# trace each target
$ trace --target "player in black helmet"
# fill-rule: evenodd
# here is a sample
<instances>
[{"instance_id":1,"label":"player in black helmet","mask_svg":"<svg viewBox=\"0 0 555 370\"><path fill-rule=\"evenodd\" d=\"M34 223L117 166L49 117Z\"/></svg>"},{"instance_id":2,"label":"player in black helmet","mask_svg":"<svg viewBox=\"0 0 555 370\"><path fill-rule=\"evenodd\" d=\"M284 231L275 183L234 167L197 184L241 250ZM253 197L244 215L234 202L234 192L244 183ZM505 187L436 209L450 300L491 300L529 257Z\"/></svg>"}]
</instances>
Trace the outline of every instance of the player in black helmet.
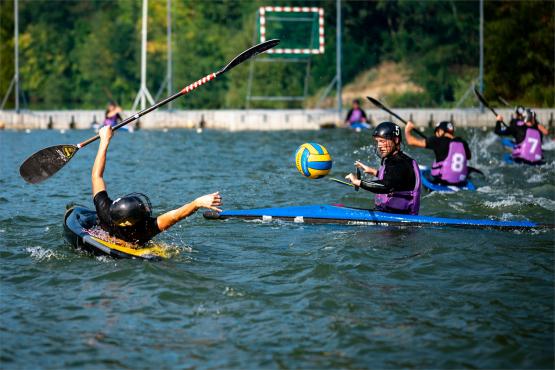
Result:
<instances>
[{"instance_id":1,"label":"player in black helmet","mask_svg":"<svg viewBox=\"0 0 555 370\"><path fill-rule=\"evenodd\" d=\"M467 162L471 159L471 152L468 143L463 139L455 135L455 128L453 123L449 121L443 121L438 123L434 131L434 135L424 139L415 137L412 133L415 124L411 121L408 121L405 130L406 140L408 145L433 150L436 158L431 167L432 182L449 185L462 185L466 184L469 171Z\"/></svg>"},{"instance_id":2,"label":"player in black helmet","mask_svg":"<svg viewBox=\"0 0 555 370\"><path fill-rule=\"evenodd\" d=\"M359 161L355 161L355 166L361 169L366 173L375 176L377 180L370 181L357 179L354 174L348 174L345 178L355 185L376 194L375 199L376 209L385 212L411 214L418 214L420 201L420 175L417 162L401 151L402 136L400 126L388 121L380 123L374 130L373 135L377 147L376 151L381 160L381 165L379 169L372 168Z\"/></svg>"},{"instance_id":3,"label":"player in black helmet","mask_svg":"<svg viewBox=\"0 0 555 370\"><path fill-rule=\"evenodd\" d=\"M515 144L512 150L512 158L515 162L531 164L539 164L543 163L543 155L542 144L543 136L548 135L548 129L537 121L536 113L530 109L525 109L519 105L516 110L516 118L511 119L510 124L505 126L502 115L498 115L494 132L498 135L503 136L513 136Z\"/></svg>"},{"instance_id":4,"label":"player in black helmet","mask_svg":"<svg viewBox=\"0 0 555 370\"><path fill-rule=\"evenodd\" d=\"M218 192L202 196L183 206L155 217L152 214L152 207L147 196L140 193L133 193L119 198L113 201L109 198L103 176L106 160L107 149L112 136L112 126L105 126L99 131L100 139L99 147L92 170L92 189L94 202L102 229L114 236L128 242L142 245L159 233L169 228L176 223L194 213L200 208L205 208L220 211L217 207L221 205L221 197Z\"/></svg>"}]
</instances>

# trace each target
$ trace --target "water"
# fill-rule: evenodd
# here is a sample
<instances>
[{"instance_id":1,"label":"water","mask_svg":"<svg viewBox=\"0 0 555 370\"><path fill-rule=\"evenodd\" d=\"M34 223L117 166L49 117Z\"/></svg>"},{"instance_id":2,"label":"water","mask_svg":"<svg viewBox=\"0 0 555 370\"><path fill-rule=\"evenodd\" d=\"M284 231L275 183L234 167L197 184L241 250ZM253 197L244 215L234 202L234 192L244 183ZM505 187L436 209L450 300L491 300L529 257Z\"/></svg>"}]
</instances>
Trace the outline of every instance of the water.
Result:
<instances>
[{"instance_id":1,"label":"water","mask_svg":"<svg viewBox=\"0 0 555 370\"><path fill-rule=\"evenodd\" d=\"M207 221L198 213L158 238L177 249L176 257L160 262L95 258L74 250L62 237L62 220L66 203L75 202L91 206L90 172L97 145L82 149L57 175L38 185L25 184L18 176L18 166L28 155L48 145L79 142L92 134L84 131L45 131L29 133L0 132L1 175L0 212L0 359L2 368L321 368L554 368L554 231L515 232L447 229L405 229L358 226L308 225L281 222ZM112 197L136 191L148 193L157 213L172 209L201 195L220 190L227 209L340 202L359 207L368 206L371 195L328 180L306 180L294 169L293 152L304 141L315 141L325 145L334 157L334 176L345 175L357 158L375 166L377 162L368 134L336 130L312 132L249 132L239 133L178 131L117 133L111 144L105 178ZM478 160L472 163L487 173L487 180L475 178L480 191L424 195L420 214L438 216L555 222L555 151L546 152L548 164L542 167L509 166L500 161L503 150L494 135L473 131L465 133ZM408 149L420 162L429 163L432 155L425 150Z\"/></svg>"}]
</instances>

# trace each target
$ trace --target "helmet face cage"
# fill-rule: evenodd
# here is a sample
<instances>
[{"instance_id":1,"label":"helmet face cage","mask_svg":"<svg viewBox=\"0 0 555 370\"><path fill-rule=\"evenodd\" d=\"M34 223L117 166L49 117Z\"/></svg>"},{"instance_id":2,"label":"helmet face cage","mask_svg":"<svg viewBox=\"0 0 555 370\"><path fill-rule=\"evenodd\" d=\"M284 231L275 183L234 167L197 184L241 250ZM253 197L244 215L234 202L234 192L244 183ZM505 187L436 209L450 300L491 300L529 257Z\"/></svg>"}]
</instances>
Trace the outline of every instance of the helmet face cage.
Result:
<instances>
[{"instance_id":1,"label":"helmet face cage","mask_svg":"<svg viewBox=\"0 0 555 370\"><path fill-rule=\"evenodd\" d=\"M518 115L522 116L524 115L526 110L525 109L523 106L517 106L515 110L515 113Z\"/></svg>"}]
</instances>

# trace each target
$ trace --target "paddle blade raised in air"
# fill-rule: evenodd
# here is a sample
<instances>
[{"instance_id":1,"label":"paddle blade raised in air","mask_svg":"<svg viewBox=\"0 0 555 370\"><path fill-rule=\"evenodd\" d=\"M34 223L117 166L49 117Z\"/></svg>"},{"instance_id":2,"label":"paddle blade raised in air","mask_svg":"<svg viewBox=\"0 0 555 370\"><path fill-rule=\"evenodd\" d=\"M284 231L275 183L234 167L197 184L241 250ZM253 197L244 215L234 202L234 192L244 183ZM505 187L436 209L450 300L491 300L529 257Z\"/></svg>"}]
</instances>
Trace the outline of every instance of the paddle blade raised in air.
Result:
<instances>
[{"instance_id":1,"label":"paddle blade raised in air","mask_svg":"<svg viewBox=\"0 0 555 370\"><path fill-rule=\"evenodd\" d=\"M280 40L276 39L272 39L256 45L246 50L237 56L235 58L219 71L216 74L218 75L226 72L248 59L268 50L274 47L279 44Z\"/></svg>"},{"instance_id":2,"label":"paddle blade raised in air","mask_svg":"<svg viewBox=\"0 0 555 370\"><path fill-rule=\"evenodd\" d=\"M65 144L67 145L59 145L45 148L35 153L25 160L20 167L20 174L23 179L29 183L34 184L44 181L56 173L72 158L79 148L75 145Z\"/></svg>"}]
</instances>

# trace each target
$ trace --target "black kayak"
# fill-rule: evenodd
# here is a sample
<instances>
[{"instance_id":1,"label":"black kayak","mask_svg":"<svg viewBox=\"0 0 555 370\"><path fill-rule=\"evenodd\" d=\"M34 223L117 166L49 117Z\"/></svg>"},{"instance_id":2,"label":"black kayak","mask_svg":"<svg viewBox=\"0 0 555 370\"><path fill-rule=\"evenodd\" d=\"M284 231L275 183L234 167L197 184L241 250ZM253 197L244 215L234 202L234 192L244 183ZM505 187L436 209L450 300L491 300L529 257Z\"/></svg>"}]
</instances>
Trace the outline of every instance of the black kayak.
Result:
<instances>
[{"instance_id":1,"label":"black kayak","mask_svg":"<svg viewBox=\"0 0 555 370\"><path fill-rule=\"evenodd\" d=\"M98 225L98 220L96 212L87 208L80 206L73 206L66 211L64 219L64 233L65 237L74 247L96 255L107 255L116 258L134 258L150 260L158 260L170 257L168 251L164 246L153 244L149 244L145 246L134 245L106 235L100 229Z\"/></svg>"}]
</instances>

